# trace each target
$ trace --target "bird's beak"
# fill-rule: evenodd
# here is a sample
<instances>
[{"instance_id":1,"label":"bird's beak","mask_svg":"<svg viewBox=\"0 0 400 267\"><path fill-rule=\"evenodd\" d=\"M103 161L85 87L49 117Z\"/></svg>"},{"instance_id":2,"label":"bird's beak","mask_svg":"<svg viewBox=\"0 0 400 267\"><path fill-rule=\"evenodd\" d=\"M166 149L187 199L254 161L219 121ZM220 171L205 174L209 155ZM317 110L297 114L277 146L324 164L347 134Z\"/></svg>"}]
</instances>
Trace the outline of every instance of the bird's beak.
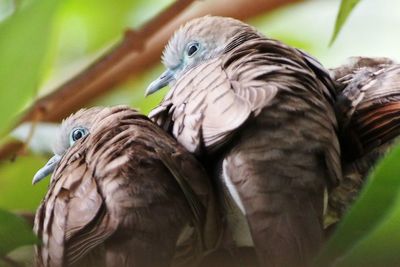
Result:
<instances>
[{"instance_id":1,"label":"bird's beak","mask_svg":"<svg viewBox=\"0 0 400 267\"><path fill-rule=\"evenodd\" d=\"M161 89L169 84L174 78L174 71L168 69L163 73L162 73L160 77L155 80L150 84L146 90L145 95L146 96L147 96Z\"/></svg>"},{"instance_id":2,"label":"bird's beak","mask_svg":"<svg viewBox=\"0 0 400 267\"><path fill-rule=\"evenodd\" d=\"M40 181L48 175L52 173L56 167L59 162L61 158L61 156L56 154L47 162L45 166L38 170L37 172L34 176L32 182L32 184L35 184Z\"/></svg>"}]
</instances>

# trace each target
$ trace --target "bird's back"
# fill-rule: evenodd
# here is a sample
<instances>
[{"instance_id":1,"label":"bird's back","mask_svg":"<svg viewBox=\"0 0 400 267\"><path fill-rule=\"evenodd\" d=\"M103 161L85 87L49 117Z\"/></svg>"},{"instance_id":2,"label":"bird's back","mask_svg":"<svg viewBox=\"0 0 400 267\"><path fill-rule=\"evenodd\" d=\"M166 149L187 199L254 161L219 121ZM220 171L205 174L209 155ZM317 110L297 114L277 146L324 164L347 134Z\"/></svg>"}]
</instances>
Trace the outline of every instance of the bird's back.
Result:
<instances>
[{"instance_id":1,"label":"bird's back","mask_svg":"<svg viewBox=\"0 0 400 267\"><path fill-rule=\"evenodd\" d=\"M392 146L400 132L400 65L391 59L383 58L354 57L350 59L348 63L331 70L331 75L338 83L338 98L335 105L340 131L340 138L342 150L343 182L330 194L328 214L326 220L327 225L337 222L342 217L359 194L367 176L370 171Z\"/></svg>"},{"instance_id":2,"label":"bird's back","mask_svg":"<svg viewBox=\"0 0 400 267\"><path fill-rule=\"evenodd\" d=\"M38 266L167 266L174 261L177 266L197 262L206 248L217 236L209 237L207 231L214 231L213 219L207 217L215 211L212 207L213 196L205 173L200 164L171 138L149 120L136 112L126 109L115 113L100 122L96 129L84 139L75 144L64 156L60 164L53 175L49 190L37 212L35 224L35 231L44 242L37 250ZM186 179L186 185L182 187L177 179ZM193 198L194 205L198 210L194 211L188 196ZM205 246L204 237L210 238ZM190 192L183 192L186 187ZM207 219L209 226L205 227Z\"/></svg>"},{"instance_id":3,"label":"bird's back","mask_svg":"<svg viewBox=\"0 0 400 267\"><path fill-rule=\"evenodd\" d=\"M304 53L276 41L261 37L256 37L231 46L223 55L203 62L183 75L176 83L160 105L150 114L157 123L172 131L173 135L188 149L206 157L222 157L215 169L220 170L219 179L230 195L249 222L252 238L262 257L263 264L292 266L305 264L318 249L322 239L322 221L324 201L324 192L329 187L337 184L341 177L340 152L337 136L337 124L333 107L335 95L333 84L327 73L316 60Z\"/></svg>"}]
</instances>

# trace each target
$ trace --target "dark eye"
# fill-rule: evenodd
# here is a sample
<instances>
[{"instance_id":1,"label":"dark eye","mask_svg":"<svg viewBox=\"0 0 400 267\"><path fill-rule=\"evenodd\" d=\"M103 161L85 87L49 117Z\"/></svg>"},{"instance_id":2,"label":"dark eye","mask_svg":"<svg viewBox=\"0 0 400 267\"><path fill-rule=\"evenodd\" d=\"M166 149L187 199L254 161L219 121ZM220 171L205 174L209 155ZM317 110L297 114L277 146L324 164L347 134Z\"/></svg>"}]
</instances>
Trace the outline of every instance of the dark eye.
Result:
<instances>
[{"instance_id":1,"label":"dark eye","mask_svg":"<svg viewBox=\"0 0 400 267\"><path fill-rule=\"evenodd\" d=\"M70 135L70 144L71 146L78 140L82 138L88 134L88 130L85 128L80 127L78 128L73 129Z\"/></svg>"},{"instance_id":2,"label":"dark eye","mask_svg":"<svg viewBox=\"0 0 400 267\"><path fill-rule=\"evenodd\" d=\"M194 55L198 50L199 48L199 44L197 43L193 43L189 45L187 51L187 55L190 57Z\"/></svg>"}]
</instances>

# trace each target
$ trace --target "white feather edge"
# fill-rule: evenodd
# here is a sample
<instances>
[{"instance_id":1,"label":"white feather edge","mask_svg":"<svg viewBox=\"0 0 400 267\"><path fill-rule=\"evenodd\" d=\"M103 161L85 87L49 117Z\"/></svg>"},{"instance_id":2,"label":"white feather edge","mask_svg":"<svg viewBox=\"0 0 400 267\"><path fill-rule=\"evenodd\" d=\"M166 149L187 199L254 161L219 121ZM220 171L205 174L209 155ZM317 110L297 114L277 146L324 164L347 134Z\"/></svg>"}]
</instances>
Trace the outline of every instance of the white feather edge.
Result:
<instances>
[{"instance_id":1,"label":"white feather edge","mask_svg":"<svg viewBox=\"0 0 400 267\"><path fill-rule=\"evenodd\" d=\"M253 247L254 243L251 236L249 226L245 215L245 211L244 206L241 200L238 192L231 180L226 170L226 162L224 159L223 163L222 174L221 174L223 182L228 192L225 191L225 194L229 193L229 196L226 198L228 202L233 200L234 204L227 203L227 212L226 217L227 215L228 226L232 232L232 236L234 241L237 246L249 247Z\"/></svg>"}]
</instances>

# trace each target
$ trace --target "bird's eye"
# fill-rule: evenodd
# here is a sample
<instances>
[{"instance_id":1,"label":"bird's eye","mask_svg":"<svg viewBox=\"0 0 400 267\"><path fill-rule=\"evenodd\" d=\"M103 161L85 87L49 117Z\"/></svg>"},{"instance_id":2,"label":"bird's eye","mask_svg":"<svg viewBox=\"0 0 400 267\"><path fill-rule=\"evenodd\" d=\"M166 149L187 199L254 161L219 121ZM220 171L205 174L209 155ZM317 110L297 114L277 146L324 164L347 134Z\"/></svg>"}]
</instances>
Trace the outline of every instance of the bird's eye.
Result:
<instances>
[{"instance_id":1,"label":"bird's eye","mask_svg":"<svg viewBox=\"0 0 400 267\"><path fill-rule=\"evenodd\" d=\"M193 43L189 44L189 45L187 49L187 55L190 57L194 55L198 50L199 48L199 44L197 43Z\"/></svg>"},{"instance_id":2,"label":"bird's eye","mask_svg":"<svg viewBox=\"0 0 400 267\"><path fill-rule=\"evenodd\" d=\"M70 136L70 144L71 146L78 140L82 138L88 134L89 133L87 129L82 127L79 127L72 130Z\"/></svg>"}]
</instances>

